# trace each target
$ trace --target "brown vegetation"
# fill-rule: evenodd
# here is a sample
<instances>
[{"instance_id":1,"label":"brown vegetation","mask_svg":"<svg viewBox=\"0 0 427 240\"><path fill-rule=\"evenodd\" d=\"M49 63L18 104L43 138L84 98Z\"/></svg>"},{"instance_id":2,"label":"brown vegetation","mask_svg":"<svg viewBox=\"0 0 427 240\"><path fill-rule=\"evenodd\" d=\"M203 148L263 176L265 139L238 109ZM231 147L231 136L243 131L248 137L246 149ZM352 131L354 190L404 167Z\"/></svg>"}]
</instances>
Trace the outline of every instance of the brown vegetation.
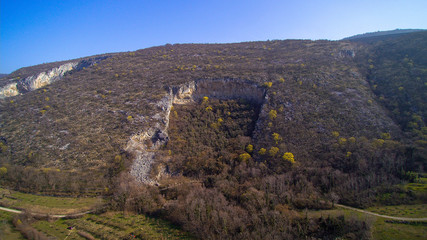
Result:
<instances>
[{"instance_id":1,"label":"brown vegetation","mask_svg":"<svg viewBox=\"0 0 427 240\"><path fill-rule=\"evenodd\" d=\"M340 237L352 239L366 238L370 226L357 220L340 217L315 219L304 216L303 209L325 209L337 202L363 207L375 204L395 204L411 202L417 198L411 191L400 188L396 184L417 179L412 171L422 172L426 163L425 144L425 84L421 80L425 75L425 55L417 54L418 44L406 44L409 40L403 37L395 43L388 40L375 42L317 41L292 40L211 45L202 44L170 45L117 54L93 66L71 74L43 89L0 101L0 183L24 191L72 194L106 193L110 198L110 208L150 214L169 219L202 239L264 239L333 238ZM136 183L126 173L133 157L124 150L129 137L154 125L156 113L165 110L157 104L173 87L201 79L241 79L249 81L266 91L264 102L255 104L247 100L206 98L194 104L175 105L170 115L169 142L156 152L157 170L162 169L166 176L162 181L171 183L166 186L144 186ZM400 77L389 80L388 70L398 66ZM405 57L400 52L388 53L387 48L399 49L406 43ZM424 31L415 36L421 44L427 38ZM410 107L405 101L410 98Z\"/></svg>"}]
</instances>

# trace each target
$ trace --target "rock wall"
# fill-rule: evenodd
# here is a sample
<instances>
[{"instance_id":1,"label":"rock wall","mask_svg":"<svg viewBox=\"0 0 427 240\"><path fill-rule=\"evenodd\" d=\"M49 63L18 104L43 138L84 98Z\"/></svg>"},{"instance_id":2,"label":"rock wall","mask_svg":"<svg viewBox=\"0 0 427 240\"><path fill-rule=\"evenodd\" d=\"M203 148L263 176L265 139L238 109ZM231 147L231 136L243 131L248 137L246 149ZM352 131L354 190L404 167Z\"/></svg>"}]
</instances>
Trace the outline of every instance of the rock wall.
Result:
<instances>
[{"instance_id":1,"label":"rock wall","mask_svg":"<svg viewBox=\"0 0 427 240\"><path fill-rule=\"evenodd\" d=\"M172 88L173 96L173 104L185 104L196 101L200 101L205 96L212 98L225 100L230 99L245 99L260 104L264 102L265 93L265 89L252 82L244 80L236 79L204 79L195 81Z\"/></svg>"},{"instance_id":2,"label":"rock wall","mask_svg":"<svg viewBox=\"0 0 427 240\"><path fill-rule=\"evenodd\" d=\"M199 100L205 96L212 98L225 100L232 99L243 99L251 101L257 104L261 104L264 100L265 93L265 89L261 87L256 84L249 81L236 79L221 79L217 80L200 80L196 82L196 88L192 99Z\"/></svg>"},{"instance_id":3,"label":"rock wall","mask_svg":"<svg viewBox=\"0 0 427 240\"><path fill-rule=\"evenodd\" d=\"M19 93L16 82L8 84L7 85L1 88L0 89L0 99L2 98L14 96L18 95Z\"/></svg>"},{"instance_id":4,"label":"rock wall","mask_svg":"<svg viewBox=\"0 0 427 240\"><path fill-rule=\"evenodd\" d=\"M34 75L26 78L22 81L17 82L17 87L20 93L24 93L35 90L50 84L61 79L64 75L66 73L73 69L73 68L77 66L78 62L70 62L72 63L67 63L60 66L52 69L46 72L42 72L37 75Z\"/></svg>"},{"instance_id":5,"label":"rock wall","mask_svg":"<svg viewBox=\"0 0 427 240\"><path fill-rule=\"evenodd\" d=\"M0 98L15 96L19 94L23 94L43 87L50 84L63 78L66 73L72 73L72 71L77 71L81 70L86 67L88 67L105 59L109 56L99 57L91 58L79 61L70 62L51 69L51 70L27 77L27 78L17 81L12 79L8 81L12 82L1 88L0 89Z\"/></svg>"}]
</instances>

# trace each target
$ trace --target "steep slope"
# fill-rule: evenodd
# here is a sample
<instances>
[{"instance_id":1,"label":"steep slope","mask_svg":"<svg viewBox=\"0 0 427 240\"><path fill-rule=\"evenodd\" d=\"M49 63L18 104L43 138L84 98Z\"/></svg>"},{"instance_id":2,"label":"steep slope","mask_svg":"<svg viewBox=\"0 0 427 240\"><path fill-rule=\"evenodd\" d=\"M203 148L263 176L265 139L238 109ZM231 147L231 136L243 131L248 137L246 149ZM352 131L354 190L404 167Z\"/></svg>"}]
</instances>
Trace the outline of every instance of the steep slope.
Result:
<instances>
[{"instance_id":1,"label":"steep slope","mask_svg":"<svg viewBox=\"0 0 427 240\"><path fill-rule=\"evenodd\" d=\"M369 226L358 220L345 218L309 219L296 210L330 208L330 202L339 202L361 207L376 204L399 204L424 199L396 185L416 177L414 170L423 171L425 134L424 85L426 31L354 41L310 41L296 40L219 44L201 44L169 45L118 54L70 72L40 88L0 100L0 183L16 189L55 195L100 194L109 195L110 208L156 214L173 221L200 238L215 239L262 239L337 238L367 238ZM18 85L68 62L23 69L6 76Z\"/></svg>"},{"instance_id":2,"label":"steep slope","mask_svg":"<svg viewBox=\"0 0 427 240\"><path fill-rule=\"evenodd\" d=\"M277 41L211 45L169 45L151 48L128 53L121 53L68 75L64 75L63 79L36 91L1 100L1 138L2 143L1 164L33 174L45 168L45 174L57 177L84 174L84 180L74 183L74 192L89 184L95 189L101 189L110 183L101 179L109 179L132 164L133 159L148 153L153 161L162 155L155 153L166 144L166 135L159 138L159 133L167 133L170 110L177 95L175 89L195 81L217 79L230 81L237 80L248 81L266 91L251 142L254 147L253 159L266 162L271 172L282 173L288 171L288 167L282 165L281 154L292 152L298 164L315 168L332 168L344 173L369 171L372 164L378 169L387 165L385 158L392 155L393 168L383 172L396 177L397 171L403 163L398 142L402 136L400 129L390 117L388 112L376 98L366 78L366 70L357 60L367 47L362 44L350 42L310 41L288 40ZM388 150L371 148L368 154L365 149L383 136L391 136ZM277 157L270 158L257 154L261 148L268 150L274 147L278 148ZM47 180L40 179L40 183L36 191L56 188ZM9 170L7 183L11 184L18 178ZM151 167L149 163L145 167L144 180ZM280 135L280 141L274 140L273 133ZM215 91L231 90L224 86ZM63 189L69 189L68 183L64 183ZM211 94L209 90L198 97ZM354 153L351 158L346 157L350 152ZM11 78L19 73L11 73ZM89 169L92 174L85 174ZM215 89L209 86L205 89Z\"/></svg>"},{"instance_id":3,"label":"steep slope","mask_svg":"<svg viewBox=\"0 0 427 240\"><path fill-rule=\"evenodd\" d=\"M72 60L71 61L53 64L46 64L40 65L43 67L34 67L24 68L17 71L9 75L4 76L3 79L0 79L0 98L10 97L15 96L19 94L23 94L41 88L61 79L66 74L72 74L73 72L82 70L84 68L94 65L110 56L106 55L104 56L98 56L86 59ZM54 67L45 71L39 72L42 69L44 69L49 66L54 66ZM25 78L20 77L24 74ZM27 71L23 70L27 68ZM34 75L28 75L32 73Z\"/></svg>"},{"instance_id":4,"label":"steep slope","mask_svg":"<svg viewBox=\"0 0 427 240\"><path fill-rule=\"evenodd\" d=\"M427 67L427 47L426 31L409 34L402 34L391 37L377 37L375 42L360 39L358 41L369 44L365 54L361 54L360 63L368 70L366 74L371 87L376 95L379 102L385 106L389 111L394 121L398 123L406 135L406 139L412 146L408 153L408 157L406 165L407 169L423 172L427 167L427 124L427 107L425 99L427 98Z\"/></svg>"},{"instance_id":5,"label":"steep slope","mask_svg":"<svg viewBox=\"0 0 427 240\"><path fill-rule=\"evenodd\" d=\"M415 32L424 31L423 29L396 29L394 30L384 31L370 32L362 34L360 34L349 37L344 38L343 40L357 40L369 38L374 37L383 37L393 35L398 35Z\"/></svg>"}]
</instances>

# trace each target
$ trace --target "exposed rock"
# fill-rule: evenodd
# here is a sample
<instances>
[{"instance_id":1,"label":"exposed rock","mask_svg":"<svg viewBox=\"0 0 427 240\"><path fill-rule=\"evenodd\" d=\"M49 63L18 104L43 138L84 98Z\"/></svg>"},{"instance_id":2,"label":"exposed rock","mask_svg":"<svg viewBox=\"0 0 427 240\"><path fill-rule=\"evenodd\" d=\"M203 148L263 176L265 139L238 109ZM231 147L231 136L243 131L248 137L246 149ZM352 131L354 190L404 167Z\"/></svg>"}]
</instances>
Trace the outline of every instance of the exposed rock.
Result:
<instances>
[{"instance_id":1,"label":"exposed rock","mask_svg":"<svg viewBox=\"0 0 427 240\"><path fill-rule=\"evenodd\" d=\"M133 135L128 142L125 150L134 155L135 157L131 167L130 174L139 182L152 185L157 184L157 182L149 177L156 151L167 142L168 138L167 130L169 123L169 117L172 105L173 94L171 89L156 105L163 111L151 117L154 126L143 132Z\"/></svg>"},{"instance_id":2,"label":"exposed rock","mask_svg":"<svg viewBox=\"0 0 427 240\"><path fill-rule=\"evenodd\" d=\"M19 93L17 86L17 85L16 81L15 83L11 83L7 85L2 88L0 88L0 98L2 98L14 96L18 95Z\"/></svg>"},{"instance_id":3,"label":"exposed rock","mask_svg":"<svg viewBox=\"0 0 427 240\"><path fill-rule=\"evenodd\" d=\"M199 100L206 96L212 98L227 100L228 99L244 99L258 103L264 102L265 90L256 84L249 81L237 79L201 79L203 80L193 81L178 87L172 87L173 96L173 104L185 104Z\"/></svg>"},{"instance_id":4,"label":"exposed rock","mask_svg":"<svg viewBox=\"0 0 427 240\"><path fill-rule=\"evenodd\" d=\"M191 102L194 101L193 98L193 94L195 91L196 87L196 83L193 81L186 84L184 84L178 87L173 87L172 90L174 96L173 100L173 104L186 104Z\"/></svg>"},{"instance_id":5,"label":"exposed rock","mask_svg":"<svg viewBox=\"0 0 427 240\"><path fill-rule=\"evenodd\" d=\"M340 51L339 54L339 55L341 58L348 57L354 58L356 55L356 51L353 49L344 49Z\"/></svg>"},{"instance_id":6,"label":"exposed rock","mask_svg":"<svg viewBox=\"0 0 427 240\"><path fill-rule=\"evenodd\" d=\"M40 88L50 84L63 78L65 74L70 73L73 71L79 71L83 69L101 61L109 57L104 55L103 57L99 57L86 59L81 61L76 61L67 63L51 69L51 70L27 77L27 78L17 81L13 79L9 80L9 81L13 82L1 88L0 89L0 98L15 96L19 94L23 94Z\"/></svg>"},{"instance_id":7,"label":"exposed rock","mask_svg":"<svg viewBox=\"0 0 427 240\"><path fill-rule=\"evenodd\" d=\"M264 101L265 89L252 82L244 80L236 79L220 79L216 80L200 80L196 82L196 87L195 91L193 95L193 99L198 100L202 99L205 96L212 98L220 99L224 100L233 99L243 99L251 101L260 104Z\"/></svg>"},{"instance_id":8,"label":"exposed rock","mask_svg":"<svg viewBox=\"0 0 427 240\"><path fill-rule=\"evenodd\" d=\"M17 84L18 89L20 93L24 93L35 90L39 88L43 87L61 79L64 75L66 73L74 68L79 63L75 62L70 63L64 64L56 68L51 69L50 71L39 73L37 76L35 75L26 78L22 81L19 81Z\"/></svg>"}]
</instances>

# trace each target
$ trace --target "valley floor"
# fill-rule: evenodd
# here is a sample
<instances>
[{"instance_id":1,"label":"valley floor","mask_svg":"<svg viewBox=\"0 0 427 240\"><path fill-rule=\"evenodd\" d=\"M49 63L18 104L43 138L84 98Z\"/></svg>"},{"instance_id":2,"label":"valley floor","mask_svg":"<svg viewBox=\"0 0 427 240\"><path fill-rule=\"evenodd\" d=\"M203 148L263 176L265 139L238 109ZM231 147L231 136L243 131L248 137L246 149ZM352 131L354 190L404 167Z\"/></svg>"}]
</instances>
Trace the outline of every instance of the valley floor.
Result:
<instances>
[{"instance_id":1,"label":"valley floor","mask_svg":"<svg viewBox=\"0 0 427 240\"><path fill-rule=\"evenodd\" d=\"M13 216L22 212L13 206L27 206L19 209L44 209L39 207L44 204L45 210L53 203L62 202L64 210L73 206L73 213L81 212L83 216L73 219L58 219L53 221L39 220L34 222L30 225L47 236L53 236L62 239L84 239L84 236L90 236L101 239L125 238L131 236L143 239L189 239L194 238L167 221L142 215L136 215L124 212L108 212L101 214L86 214L89 205L97 202L86 199L50 197L13 192L10 191L11 195L3 196L0 202L4 204L5 198L16 201L12 207L0 207L0 232L3 239L23 239L12 223ZM424 239L427 234L427 212L427 204L407 205L373 207L363 210L335 203L335 210L307 211L307 216L313 218L342 215L348 218L357 218L373 225L372 239ZM54 214L49 217L58 218L65 218L66 214ZM76 205L80 208L75 208L75 203L82 203ZM66 229L71 226L75 227L72 229ZM52 213L51 210L44 213ZM8 190L2 189L3 193Z\"/></svg>"}]
</instances>

